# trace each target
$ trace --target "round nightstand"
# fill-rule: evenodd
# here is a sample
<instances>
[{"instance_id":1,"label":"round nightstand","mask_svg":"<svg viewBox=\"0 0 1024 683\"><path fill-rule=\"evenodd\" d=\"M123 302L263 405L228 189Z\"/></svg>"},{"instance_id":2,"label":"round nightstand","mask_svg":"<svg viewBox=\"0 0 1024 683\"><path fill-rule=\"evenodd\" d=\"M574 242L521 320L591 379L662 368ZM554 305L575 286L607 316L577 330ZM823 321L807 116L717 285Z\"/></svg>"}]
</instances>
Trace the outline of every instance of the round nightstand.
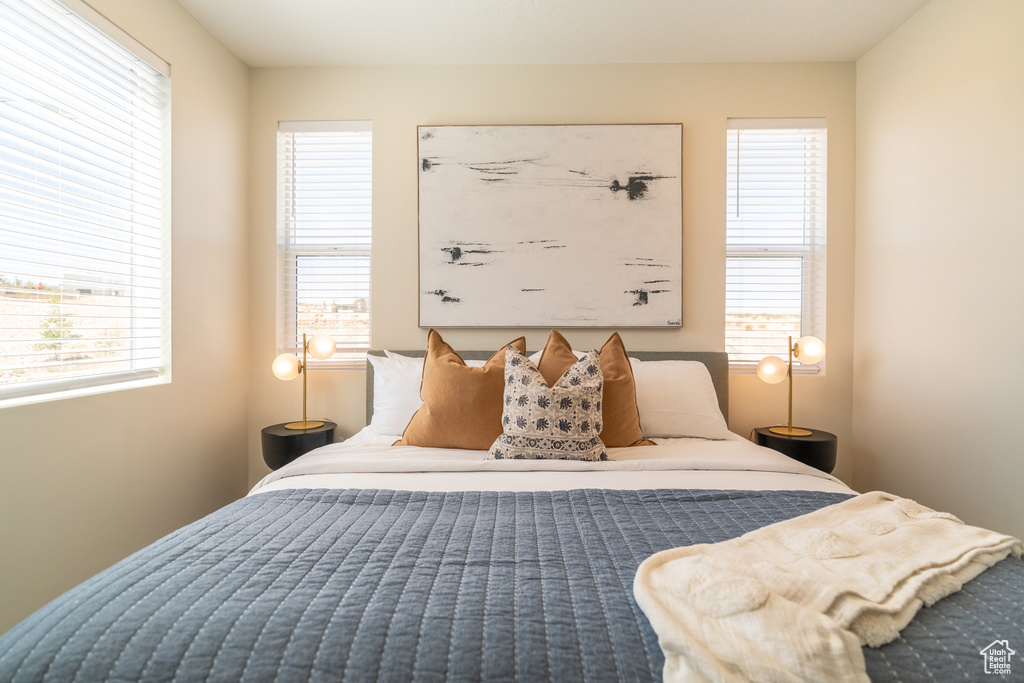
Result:
<instances>
[{"instance_id":1,"label":"round nightstand","mask_svg":"<svg viewBox=\"0 0 1024 683\"><path fill-rule=\"evenodd\" d=\"M287 429L285 422L267 427L262 430L262 449L265 462L271 469L275 470L289 463L310 450L333 442L336 423L325 420L323 426L302 430Z\"/></svg>"},{"instance_id":2,"label":"round nightstand","mask_svg":"<svg viewBox=\"0 0 1024 683\"><path fill-rule=\"evenodd\" d=\"M832 472L836 463L837 445L837 436L831 433L819 430L811 430L811 436L787 436L770 432L768 427L754 429L755 436L754 441L759 445L774 449L794 459L828 473Z\"/></svg>"}]
</instances>

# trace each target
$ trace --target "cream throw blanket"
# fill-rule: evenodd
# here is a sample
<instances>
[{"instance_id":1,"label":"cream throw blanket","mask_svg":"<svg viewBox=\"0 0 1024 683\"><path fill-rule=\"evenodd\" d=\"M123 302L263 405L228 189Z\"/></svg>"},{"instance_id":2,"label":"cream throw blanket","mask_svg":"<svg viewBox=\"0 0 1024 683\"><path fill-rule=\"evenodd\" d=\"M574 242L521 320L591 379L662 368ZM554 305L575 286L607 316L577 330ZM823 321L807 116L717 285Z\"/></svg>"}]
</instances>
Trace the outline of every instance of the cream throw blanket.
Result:
<instances>
[{"instance_id":1,"label":"cream throw blanket","mask_svg":"<svg viewBox=\"0 0 1024 683\"><path fill-rule=\"evenodd\" d=\"M634 581L634 595L658 635L665 656L664 681L868 681L861 645L877 647L894 639L920 608L961 589L961 585L1010 554L1020 558L1024 547L1018 539L965 525L958 518L885 493L871 492L784 522L770 525L725 542L677 548L654 554L640 565Z\"/></svg>"}]
</instances>

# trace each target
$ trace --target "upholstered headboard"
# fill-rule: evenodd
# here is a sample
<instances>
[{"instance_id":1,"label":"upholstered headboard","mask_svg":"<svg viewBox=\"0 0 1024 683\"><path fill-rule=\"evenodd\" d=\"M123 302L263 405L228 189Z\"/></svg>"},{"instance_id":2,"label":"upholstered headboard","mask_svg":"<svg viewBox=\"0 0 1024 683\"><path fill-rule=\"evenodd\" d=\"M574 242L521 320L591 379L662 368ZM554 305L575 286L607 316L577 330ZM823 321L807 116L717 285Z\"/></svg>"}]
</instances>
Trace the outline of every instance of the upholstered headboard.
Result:
<instances>
[{"instance_id":1,"label":"upholstered headboard","mask_svg":"<svg viewBox=\"0 0 1024 683\"><path fill-rule=\"evenodd\" d=\"M631 351L629 355L643 361L674 360L699 361L707 366L717 393L719 404L723 415L728 421L728 399L729 373L728 354L724 352ZM369 424L373 411L374 374L372 365L367 360L366 367L366 423ZM494 351L466 351L459 354L466 360L486 360L493 355ZM391 351L405 356L420 357L426 355L424 350L416 351ZM369 350L369 355L384 356L383 350Z\"/></svg>"}]
</instances>

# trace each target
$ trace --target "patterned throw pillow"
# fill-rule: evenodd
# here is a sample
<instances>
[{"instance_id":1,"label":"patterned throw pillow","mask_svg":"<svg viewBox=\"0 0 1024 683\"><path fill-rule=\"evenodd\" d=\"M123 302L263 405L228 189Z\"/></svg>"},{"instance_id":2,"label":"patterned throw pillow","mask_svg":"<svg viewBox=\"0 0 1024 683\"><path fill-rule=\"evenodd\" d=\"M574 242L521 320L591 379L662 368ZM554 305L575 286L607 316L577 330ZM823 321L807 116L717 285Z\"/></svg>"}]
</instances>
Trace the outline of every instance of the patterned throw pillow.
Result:
<instances>
[{"instance_id":1,"label":"patterned throw pillow","mask_svg":"<svg viewBox=\"0 0 1024 683\"><path fill-rule=\"evenodd\" d=\"M618 333L614 333L599 351L602 372L604 379L603 402L604 406L602 418L604 426L600 436L606 447L652 446L657 444L643 438L637 399L637 390L632 368L623 341ZM537 365L545 380L552 385L577 359L568 341L556 330L552 330Z\"/></svg>"},{"instance_id":2,"label":"patterned throw pillow","mask_svg":"<svg viewBox=\"0 0 1024 683\"><path fill-rule=\"evenodd\" d=\"M502 424L504 431L494 442L489 451L490 457L496 459L565 459L594 461L607 459L605 448L599 436L601 431L603 379L598 352L590 351L562 375L553 387L549 388L537 367L516 348L510 346L506 351Z\"/></svg>"}]
</instances>

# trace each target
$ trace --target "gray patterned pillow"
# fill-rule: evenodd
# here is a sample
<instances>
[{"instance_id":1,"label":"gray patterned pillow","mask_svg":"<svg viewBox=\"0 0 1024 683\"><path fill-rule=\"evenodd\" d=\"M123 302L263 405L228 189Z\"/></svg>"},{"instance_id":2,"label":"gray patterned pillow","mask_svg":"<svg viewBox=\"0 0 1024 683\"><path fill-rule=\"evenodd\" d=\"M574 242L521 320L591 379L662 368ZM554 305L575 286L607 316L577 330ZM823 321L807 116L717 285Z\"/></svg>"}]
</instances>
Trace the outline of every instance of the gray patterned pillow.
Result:
<instances>
[{"instance_id":1,"label":"gray patterned pillow","mask_svg":"<svg viewBox=\"0 0 1024 683\"><path fill-rule=\"evenodd\" d=\"M607 459L605 448L599 436L601 430L603 377L597 351L591 351L566 371L553 387L549 388L536 366L516 348L509 346L505 352L505 387L502 422L504 432L495 440L489 451L490 457L496 459L566 459L594 461Z\"/></svg>"}]
</instances>

